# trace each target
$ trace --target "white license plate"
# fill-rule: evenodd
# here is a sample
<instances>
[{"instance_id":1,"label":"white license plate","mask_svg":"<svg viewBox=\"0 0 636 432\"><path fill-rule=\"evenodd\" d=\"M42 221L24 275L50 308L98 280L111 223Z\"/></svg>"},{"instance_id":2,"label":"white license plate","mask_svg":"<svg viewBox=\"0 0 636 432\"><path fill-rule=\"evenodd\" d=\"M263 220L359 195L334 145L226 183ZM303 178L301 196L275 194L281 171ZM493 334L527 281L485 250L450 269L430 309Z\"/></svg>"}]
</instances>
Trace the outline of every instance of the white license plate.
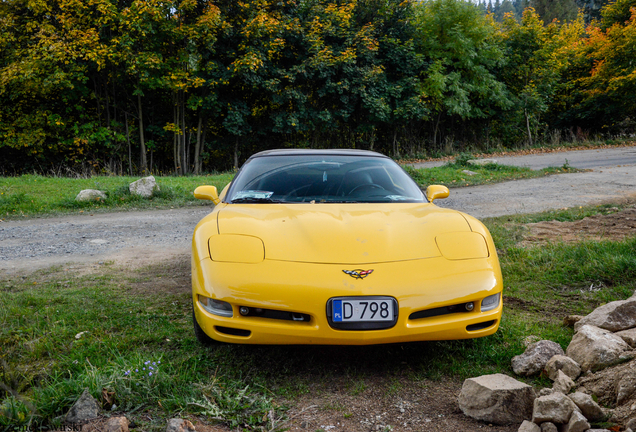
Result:
<instances>
[{"instance_id":1,"label":"white license plate","mask_svg":"<svg viewBox=\"0 0 636 432\"><path fill-rule=\"evenodd\" d=\"M394 317L394 301L391 297L381 298L375 297L371 298L359 297L352 297L348 298L337 298L332 300L332 316L333 322L372 322L393 321Z\"/></svg>"}]
</instances>

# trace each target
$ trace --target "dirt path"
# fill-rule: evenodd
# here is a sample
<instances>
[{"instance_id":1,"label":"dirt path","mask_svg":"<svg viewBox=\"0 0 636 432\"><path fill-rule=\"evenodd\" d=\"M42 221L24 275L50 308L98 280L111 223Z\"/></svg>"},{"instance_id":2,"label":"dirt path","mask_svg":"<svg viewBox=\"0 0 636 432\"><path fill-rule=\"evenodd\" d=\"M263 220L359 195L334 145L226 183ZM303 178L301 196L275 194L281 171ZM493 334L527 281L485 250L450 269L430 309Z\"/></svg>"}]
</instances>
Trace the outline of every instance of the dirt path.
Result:
<instances>
[{"instance_id":1,"label":"dirt path","mask_svg":"<svg viewBox=\"0 0 636 432\"><path fill-rule=\"evenodd\" d=\"M173 259L189 254L191 235L197 222L210 211L209 206L170 210L95 214L0 222L0 270L8 273L30 271L71 262L89 264L110 261L135 267L159 261ZM519 213L532 213L552 209L585 205L620 199L636 197L636 162L624 156L636 152L636 147L625 147L618 149L607 149L558 153L558 157L574 161L578 164L590 164L603 160L602 164L620 161L620 165L598 168L585 172L514 181L490 185L452 189L450 198L435 202L439 206L457 209L480 218ZM540 156L531 155L516 157L519 163L531 161ZM615 150L623 151L617 157ZM611 151L609 156L602 152Z\"/></svg>"}]
</instances>

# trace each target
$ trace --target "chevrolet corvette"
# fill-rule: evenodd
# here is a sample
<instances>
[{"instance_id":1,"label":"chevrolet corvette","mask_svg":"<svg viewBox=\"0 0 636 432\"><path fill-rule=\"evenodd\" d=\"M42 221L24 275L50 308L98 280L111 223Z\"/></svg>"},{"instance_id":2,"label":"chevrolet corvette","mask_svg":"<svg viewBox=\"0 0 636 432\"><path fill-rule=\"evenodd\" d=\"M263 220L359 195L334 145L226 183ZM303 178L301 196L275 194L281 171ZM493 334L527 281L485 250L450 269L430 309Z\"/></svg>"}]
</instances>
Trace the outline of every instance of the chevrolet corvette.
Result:
<instances>
[{"instance_id":1,"label":"chevrolet corvette","mask_svg":"<svg viewBox=\"0 0 636 432\"><path fill-rule=\"evenodd\" d=\"M219 195L215 186L199 186L194 193L196 198L213 201L215 208L195 227L192 243L192 293L194 333L201 343L358 345L475 338L490 335L497 331L502 315L502 277L496 250L489 232L480 221L461 212L436 206L433 201L449 197L446 186L430 185L424 193L401 167L390 158L374 152L357 150L271 150L252 155Z\"/></svg>"}]
</instances>

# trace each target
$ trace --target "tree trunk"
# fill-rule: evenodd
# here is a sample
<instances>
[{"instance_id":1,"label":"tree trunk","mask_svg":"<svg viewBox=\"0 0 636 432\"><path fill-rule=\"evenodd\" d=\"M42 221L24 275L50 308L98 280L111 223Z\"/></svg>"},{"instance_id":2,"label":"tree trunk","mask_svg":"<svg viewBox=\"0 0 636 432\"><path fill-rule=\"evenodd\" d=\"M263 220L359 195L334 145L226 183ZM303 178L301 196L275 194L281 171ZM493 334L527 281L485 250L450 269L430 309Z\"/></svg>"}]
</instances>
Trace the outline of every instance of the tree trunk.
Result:
<instances>
[{"instance_id":1,"label":"tree trunk","mask_svg":"<svg viewBox=\"0 0 636 432\"><path fill-rule=\"evenodd\" d=\"M182 132L181 139L182 143L181 148L181 171L180 169L182 175L186 174L188 171L186 155L186 135L185 112L185 96L182 91L181 98L181 122Z\"/></svg>"},{"instance_id":2,"label":"tree trunk","mask_svg":"<svg viewBox=\"0 0 636 432\"><path fill-rule=\"evenodd\" d=\"M173 149L174 171L175 175L178 175L179 165L179 157L178 146L179 144L178 131L174 129L173 134ZM177 97L175 93L173 96L173 123L176 129L178 128L179 122L179 117Z\"/></svg>"},{"instance_id":3,"label":"tree trunk","mask_svg":"<svg viewBox=\"0 0 636 432\"><path fill-rule=\"evenodd\" d=\"M526 120L527 132L528 136L529 146L532 146L533 144L532 135L530 126L529 117L527 110L528 109L524 109L524 115Z\"/></svg>"},{"instance_id":4,"label":"tree trunk","mask_svg":"<svg viewBox=\"0 0 636 432\"><path fill-rule=\"evenodd\" d=\"M236 136L234 151L234 169L237 170L238 168L238 152L239 142L239 138L240 137Z\"/></svg>"},{"instance_id":5,"label":"tree trunk","mask_svg":"<svg viewBox=\"0 0 636 432\"><path fill-rule=\"evenodd\" d=\"M146 154L146 149L144 137L144 130L143 115L141 99L141 95L138 94L138 103L139 123L140 145L140 170L142 174L145 174L148 170Z\"/></svg>"},{"instance_id":6,"label":"tree trunk","mask_svg":"<svg viewBox=\"0 0 636 432\"><path fill-rule=\"evenodd\" d=\"M129 129L128 123L127 112L125 112L125 124L126 136L128 147L128 155L129 175L132 176L132 153L130 140Z\"/></svg>"},{"instance_id":7,"label":"tree trunk","mask_svg":"<svg viewBox=\"0 0 636 432\"><path fill-rule=\"evenodd\" d=\"M200 174L200 161L201 141L202 133L201 135L202 127L202 117L200 114L197 128L197 132L195 148L194 155L194 174L196 175Z\"/></svg>"}]
</instances>

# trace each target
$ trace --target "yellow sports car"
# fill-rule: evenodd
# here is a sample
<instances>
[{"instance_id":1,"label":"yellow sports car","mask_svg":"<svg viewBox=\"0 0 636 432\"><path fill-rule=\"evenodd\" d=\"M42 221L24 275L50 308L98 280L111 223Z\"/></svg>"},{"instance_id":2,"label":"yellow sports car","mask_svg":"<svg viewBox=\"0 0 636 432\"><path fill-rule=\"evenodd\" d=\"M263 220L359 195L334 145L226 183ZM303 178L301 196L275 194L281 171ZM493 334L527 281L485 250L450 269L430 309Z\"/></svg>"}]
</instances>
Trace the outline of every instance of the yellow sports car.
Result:
<instances>
[{"instance_id":1,"label":"yellow sports car","mask_svg":"<svg viewBox=\"0 0 636 432\"><path fill-rule=\"evenodd\" d=\"M194 331L201 343L224 342L246 344L336 344L357 345L483 337L496 332L502 315L502 277L495 247L488 231L478 220L460 212L435 206L432 201L449 196L445 186L429 186L424 194L413 180L390 158L373 152L353 150L271 150L252 155L242 167L232 182L219 194L214 186L200 186L195 191L195 197L212 201L217 205L195 228L192 247L192 282Z\"/></svg>"}]
</instances>

